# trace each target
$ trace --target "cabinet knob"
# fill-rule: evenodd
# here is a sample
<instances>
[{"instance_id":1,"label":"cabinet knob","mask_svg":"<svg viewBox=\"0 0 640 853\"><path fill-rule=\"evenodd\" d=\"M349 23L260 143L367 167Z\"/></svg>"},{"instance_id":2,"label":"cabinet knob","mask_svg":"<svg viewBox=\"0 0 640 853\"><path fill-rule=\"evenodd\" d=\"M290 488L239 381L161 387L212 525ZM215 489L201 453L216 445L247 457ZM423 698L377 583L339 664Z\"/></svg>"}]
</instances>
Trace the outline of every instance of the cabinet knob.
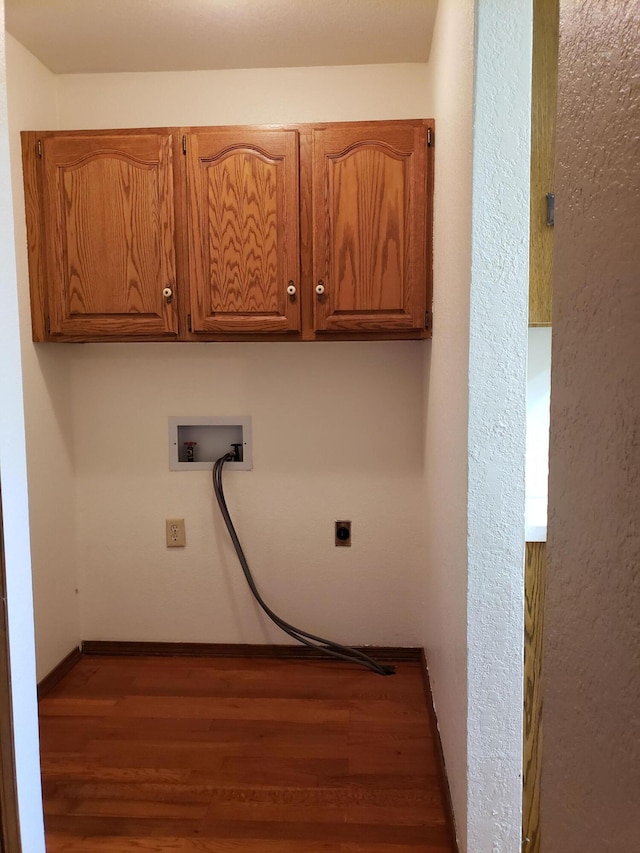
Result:
<instances>
[{"instance_id":1,"label":"cabinet knob","mask_svg":"<svg viewBox=\"0 0 640 853\"><path fill-rule=\"evenodd\" d=\"M316 286L315 291L318 296L322 296L325 292L325 288L323 280L320 280Z\"/></svg>"},{"instance_id":2,"label":"cabinet knob","mask_svg":"<svg viewBox=\"0 0 640 853\"><path fill-rule=\"evenodd\" d=\"M171 287L168 286L163 289L162 294L164 298L166 303L168 303L172 302L173 296L173 292Z\"/></svg>"},{"instance_id":3,"label":"cabinet knob","mask_svg":"<svg viewBox=\"0 0 640 853\"><path fill-rule=\"evenodd\" d=\"M296 295L297 291L296 287L293 281L291 280L288 284L286 291L289 296L293 302Z\"/></svg>"}]
</instances>

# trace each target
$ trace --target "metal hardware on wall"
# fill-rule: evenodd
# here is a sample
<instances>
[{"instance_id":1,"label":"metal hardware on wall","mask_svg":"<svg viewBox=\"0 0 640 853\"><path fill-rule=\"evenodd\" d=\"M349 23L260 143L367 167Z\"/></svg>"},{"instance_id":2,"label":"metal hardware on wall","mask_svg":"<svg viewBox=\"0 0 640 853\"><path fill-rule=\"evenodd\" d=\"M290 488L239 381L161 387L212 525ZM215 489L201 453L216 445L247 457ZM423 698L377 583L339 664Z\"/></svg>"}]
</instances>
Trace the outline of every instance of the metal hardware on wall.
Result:
<instances>
[{"instance_id":1,"label":"metal hardware on wall","mask_svg":"<svg viewBox=\"0 0 640 853\"><path fill-rule=\"evenodd\" d=\"M227 462L227 469L248 471L252 469L252 441L251 416L169 416L169 469L173 471L211 471L213 463L225 453L233 451L234 459Z\"/></svg>"},{"instance_id":2,"label":"metal hardware on wall","mask_svg":"<svg viewBox=\"0 0 640 853\"><path fill-rule=\"evenodd\" d=\"M547 225L552 227L554 226L555 204L555 193L546 193L547 207L547 219L546 221Z\"/></svg>"}]
</instances>

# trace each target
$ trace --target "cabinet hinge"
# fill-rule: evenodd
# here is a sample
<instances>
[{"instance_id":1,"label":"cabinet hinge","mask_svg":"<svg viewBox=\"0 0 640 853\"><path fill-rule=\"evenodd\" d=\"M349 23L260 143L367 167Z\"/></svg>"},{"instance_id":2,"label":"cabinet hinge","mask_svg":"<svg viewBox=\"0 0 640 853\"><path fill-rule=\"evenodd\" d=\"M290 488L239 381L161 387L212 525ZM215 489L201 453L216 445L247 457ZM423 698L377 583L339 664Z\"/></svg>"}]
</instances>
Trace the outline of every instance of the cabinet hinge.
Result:
<instances>
[{"instance_id":1,"label":"cabinet hinge","mask_svg":"<svg viewBox=\"0 0 640 853\"><path fill-rule=\"evenodd\" d=\"M432 147L433 145L433 137L432 128L428 127L430 128L427 128L427 147Z\"/></svg>"},{"instance_id":2,"label":"cabinet hinge","mask_svg":"<svg viewBox=\"0 0 640 853\"><path fill-rule=\"evenodd\" d=\"M42 159L42 142L39 138L37 141L37 156Z\"/></svg>"},{"instance_id":3,"label":"cabinet hinge","mask_svg":"<svg viewBox=\"0 0 640 853\"><path fill-rule=\"evenodd\" d=\"M48 335L51 334L51 325L50 316L46 316L46 332Z\"/></svg>"},{"instance_id":4,"label":"cabinet hinge","mask_svg":"<svg viewBox=\"0 0 640 853\"><path fill-rule=\"evenodd\" d=\"M182 135L182 150L184 155L186 155L187 151L187 140L186 135Z\"/></svg>"},{"instance_id":5,"label":"cabinet hinge","mask_svg":"<svg viewBox=\"0 0 640 853\"><path fill-rule=\"evenodd\" d=\"M188 329L189 333L193 331L192 326L192 319L191 314L188 314L187 319Z\"/></svg>"},{"instance_id":6,"label":"cabinet hinge","mask_svg":"<svg viewBox=\"0 0 640 853\"><path fill-rule=\"evenodd\" d=\"M425 330L432 330L433 322L433 314L431 310L427 310L425 313Z\"/></svg>"}]
</instances>

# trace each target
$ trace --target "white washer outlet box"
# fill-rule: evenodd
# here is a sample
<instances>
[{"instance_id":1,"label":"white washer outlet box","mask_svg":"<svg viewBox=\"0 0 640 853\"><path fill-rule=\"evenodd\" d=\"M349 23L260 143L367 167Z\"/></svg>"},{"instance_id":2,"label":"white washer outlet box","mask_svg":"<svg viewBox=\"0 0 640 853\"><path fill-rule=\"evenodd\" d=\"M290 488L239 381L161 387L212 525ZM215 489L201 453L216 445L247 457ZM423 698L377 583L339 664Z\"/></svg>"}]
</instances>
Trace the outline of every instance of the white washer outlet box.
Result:
<instances>
[{"instance_id":1,"label":"white washer outlet box","mask_svg":"<svg viewBox=\"0 0 640 853\"><path fill-rule=\"evenodd\" d=\"M250 416L169 416L169 469L175 471L210 471L214 463L227 452L233 453L235 444L241 461L230 461L225 464L225 469L252 470L252 432Z\"/></svg>"}]
</instances>

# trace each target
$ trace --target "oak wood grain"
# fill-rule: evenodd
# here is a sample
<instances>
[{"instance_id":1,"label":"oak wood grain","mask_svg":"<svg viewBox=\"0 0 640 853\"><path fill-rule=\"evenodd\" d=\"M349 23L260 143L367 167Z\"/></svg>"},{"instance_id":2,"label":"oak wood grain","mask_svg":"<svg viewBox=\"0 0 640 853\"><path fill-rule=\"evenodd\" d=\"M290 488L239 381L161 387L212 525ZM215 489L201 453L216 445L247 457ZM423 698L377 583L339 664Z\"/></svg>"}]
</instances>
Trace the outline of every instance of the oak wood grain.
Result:
<instances>
[{"instance_id":1,"label":"oak wood grain","mask_svg":"<svg viewBox=\"0 0 640 853\"><path fill-rule=\"evenodd\" d=\"M247 127L242 134L221 129L189 133L186 138L187 154L189 261L192 324L193 332L284 332L300 330L299 215L298 182L298 136L296 131L255 131ZM293 299L287 295L289 283L298 291Z\"/></svg>"},{"instance_id":2,"label":"oak wood grain","mask_svg":"<svg viewBox=\"0 0 640 853\"><path fill-rule=\"evenodd\" d=\"M543 616L546 555L546 542L531 542L526 544L525 579L525 633L524 656L525 683L524 688L524 739L523 762L523 849L526 853L539 853L541 848L540 831L540 798L542 731L542 683Z\"/></svg>"},{"instance_id":3,"label":"oak wood grain","mask_svg":"<svg viewBox=\"0 0 640 853\"><path fill-rule=\"evenodd\" d=\"M452 847L444 811L433 736L418 662L399 663L397 675L385 678L336 662L227 658L85 656L40 704L42 740L42 771L48 853L219 851L282 851L341 853L451 853Z\"/></svg>"},{"instance_id":4,"label":"oak wood grain","mask_svg":"<svg viewBox=\"0 0 640 853\"><path fill-rule=\"evenodd\" d=\"M183 341L412 340L428 337L422 306L414 311L417 320L408 323L403 310L375 307L371 316L357 308L318 331L314 327L314 196L313 133L349 128L355 139L422 135L435 127L432 120L417 119L376 123L368 122L241 126L218 128L158 128L22 133L34 340L75 342L179 340ZM359 272L383 270L381 287L367 274L363 295L380 304L393 294L393 259L382 243L396 246L392 205L380 217L365 207L362 222L369 241L358 250L346 218L341 221L344 245L352 245ZM152 284L154 277L149 245L137 245L145 230L137 225L144 209L155 206L148 189L155 181L144 170L156 168L161 254L164 250L175 284L173 301L158 306ZM428 245L418 264L424 271L416 276L426 310L431 306L433 147L426 149L426 183L420 178L418 192L427 196L406 221ZM213 150L199 188L189 176L194 148L211 137L223 142L227 153ZM362 182L356 160L343 164L344 193ZM210 257L194 275L191 257L200 258L198 240ZM144 139L164 140L161 153L144 152ZM72 159L52 166L51 152L71 151ZM393 170L392 158L380 161L374 151L375 171ZM270 147L279 134L290 140L281 151ZM283 293L291 280L297 288L293 301ZM187 223L194 215L199 220L200 236ZM413 252L407 267L411 281L416 267ZM111 272L125 278L114 289ZM217 284L205 275L207 266L216 273ZM376 229L383 238L372 251ZM278 277L277 297L269 278ZM188 157L183 152L183 136L188 139ZM38 142L42 143L44 159L37 157ZM119 246L113 254L107 246L114 240ZM111 186L117 189L115 201L110 200ZM194 194L202 196L196 212ZM217 204L220 191L225 204ZM48 187L55 171L55 185Z\"/></svg>"},{"instance_id":5,"label":"oak wood grain","mask_svg":"<svg viewBox=\"0 0 640 853\"><path fill-rule=\"evenodd\" d=\"M426 213L426 126L345 126L314 130L314 207L314 276L316 284L322 282L326 292L314 300L315 331L417 330L425 327L427 276Z\"/></svg>"},{"instance_id":6,"label":"oak wood grain","mask_svg":"<svg viewBox=\"0 0 640 853\"><path fill-rule=\"evenodd\" d=\"M34 342L49 340L46 318L49 314L46 277L42 203L43 197L38 151L38 135L34 132L22 131L21 136L27 243L28 262L30 286L30 297L32 336Z\"/></svg>"},{"instance_id":7,"label":"oak wood grain","mask_svg":"<svg viewBox=\"0 0 640 853\"><path fill-rule=\"evenodd\" d=\"M559 0L534 0L533 9L532 121L531 152L530 243L529 326L550 326L552 319L552 288L554 229L547 224L547 209L546 194L554 192L555 152L555 139L559 26Z\"/></svg>"},{"instance_id":8,"label":"oak wood grain","mask_svg":"<svg viewBox=\"0 0 640 853\"><path fill-rule=\"evenodd\" d=\"M175 303L162 297L165 286L175 292L174 219L171 135L140 131L138 135L64 136L45 134L42 139L42 163L44 191L43 213L46 248L47 284L51 335L95 335L104 336L153 334L172 337L177 334Z\"/></svg>"}]
</instances>

